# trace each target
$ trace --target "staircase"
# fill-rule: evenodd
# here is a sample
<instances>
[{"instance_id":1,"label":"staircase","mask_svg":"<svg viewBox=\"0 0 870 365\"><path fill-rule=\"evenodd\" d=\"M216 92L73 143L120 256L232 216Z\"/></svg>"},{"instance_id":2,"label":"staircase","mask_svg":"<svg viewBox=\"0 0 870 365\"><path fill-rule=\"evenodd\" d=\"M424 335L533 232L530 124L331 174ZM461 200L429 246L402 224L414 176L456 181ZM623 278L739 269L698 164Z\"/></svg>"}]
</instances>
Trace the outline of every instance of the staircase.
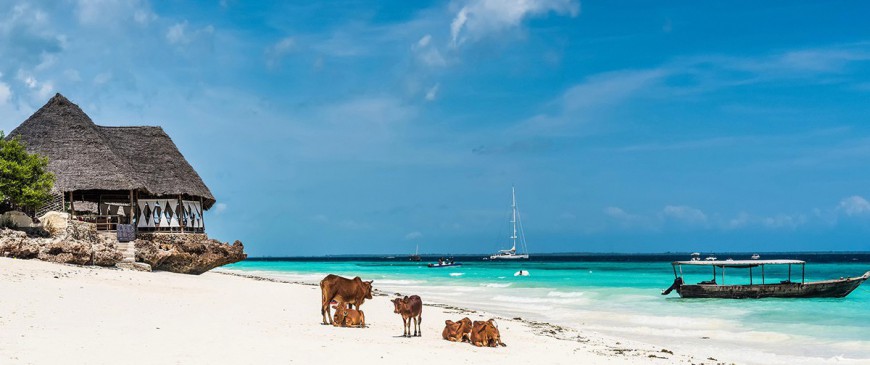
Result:
<instances>
[{"instance_id":1,"label":"staircase","mask_svg":"<svg viewBox=\"0 0 870 365\"><path fill-rule=\"evenodd\" d=\"M134 242L120 242L116 244L116 248L117 246L118 251L122 253L124 257L121 262L124 263L135 263L135 247Z\"/></svg>"}]
</instances>

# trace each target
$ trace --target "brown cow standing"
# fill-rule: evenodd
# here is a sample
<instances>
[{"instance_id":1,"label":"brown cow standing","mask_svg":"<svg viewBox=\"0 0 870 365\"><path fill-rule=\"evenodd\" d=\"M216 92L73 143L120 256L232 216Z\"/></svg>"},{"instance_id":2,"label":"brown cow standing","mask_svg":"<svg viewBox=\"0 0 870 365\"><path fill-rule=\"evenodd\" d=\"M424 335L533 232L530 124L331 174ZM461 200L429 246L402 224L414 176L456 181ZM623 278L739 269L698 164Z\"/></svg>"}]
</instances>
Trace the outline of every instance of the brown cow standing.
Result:
<instances>
[{"instance_id":1,"label":"brown cow standing","mask_svg":"<svg viewBox=\"0 0 870 365\"><path fill-rule=\"evenodd\" d=\"M320 283L322 295L321 313L323 317L323 324L333 324L333 319L330 310L330 303L334 300L354 305L358 311L362 303L367 299L372 299L372 285L373 281L363 281L358 277L351 279L347 279L336 275L330 274L325 277Z\"/></svg>"},{"instance_id":2,"label":"brown cow standing","mask_svg":"<svg viewBox=\"0 0 870 365\"><path fill-rule=\"evenodd\" d=\"M457 322L454 322L450 320L445 320L445 327L442 333L442 337L446 340L457 342L461 342L470 341L469 337L472 329L472 321L466 317Z\"/></svg>"},{"instance_id":3,"label":"brown cow standing","mask_svg":"<svg viewBox=\"0 0 870 365\"><path fill-rule=\"evenodd\" d=\"M480 347L486 346L490 347L503 346L507 346L501 340L498 328L494 320L491 319L487 321L474 321L470 336L470 340L473 345Z\"/></svg>"},{"instance_id":4,"label":"brown cow standing","mask_svg":"<svg viewBox=\"0 0 870 365\"><path fill-rule=\"evenodd\" d=\"M411 297L406 296L403 298L396 298L391 301L394 305L394 313L401 314L404 325L404 331L403 336L407 337L411 337L410 330L411 322L414 322L414 336L421 336L421 330L420 328L422 312L422 301L420 297L416 295L409 296Z\"/></svg>"}]
</instances>

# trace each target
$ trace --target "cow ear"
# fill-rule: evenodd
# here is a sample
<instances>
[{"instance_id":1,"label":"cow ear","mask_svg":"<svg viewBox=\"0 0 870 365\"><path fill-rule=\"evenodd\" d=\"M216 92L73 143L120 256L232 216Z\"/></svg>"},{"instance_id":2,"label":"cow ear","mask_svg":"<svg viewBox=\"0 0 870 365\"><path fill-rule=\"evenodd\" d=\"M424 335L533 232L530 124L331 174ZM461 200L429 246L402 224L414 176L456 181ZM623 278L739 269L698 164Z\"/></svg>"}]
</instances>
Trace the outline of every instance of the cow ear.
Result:
<instances>
[{"instance_id":1,"label":"cow ear","mask_svg":"<svg viewBox=\"0 0 870 365\"><path fill-rule=\"evenodd\" d=\"M368 284L373 284L373 280L369 280L371 281L367 281Z\"/></svg>"},{"instance_id":2,"label":"cow ear","mask_svg":"<svg viewBox=\"0 0 870 365\"><path fill-rule=\"evenodd\" d=\"M403 298L403 301L407 301L409 298L410 297L406 296Z\"/></svg>"}]
</instances>

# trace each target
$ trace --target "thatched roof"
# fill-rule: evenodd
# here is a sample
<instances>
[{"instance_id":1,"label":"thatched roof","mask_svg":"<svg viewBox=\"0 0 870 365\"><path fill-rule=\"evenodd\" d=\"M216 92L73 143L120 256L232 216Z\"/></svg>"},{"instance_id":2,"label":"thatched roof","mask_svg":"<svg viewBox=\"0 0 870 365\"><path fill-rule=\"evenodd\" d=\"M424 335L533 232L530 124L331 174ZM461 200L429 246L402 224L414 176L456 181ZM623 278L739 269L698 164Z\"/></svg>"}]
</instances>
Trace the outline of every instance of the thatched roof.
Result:
<instances>
[{"instance_id":1,"label":"thatched roof","mask_svg":"<svg viewBox=\"0 0 870 365\"><path fill-rule=\"evenodd\" d=\"M79 190L130 190L137 189L155 195L184 195L203 198L207 210L216 200L200 177L186 160L168 135L159 127L108 127L98 126L76 105L58 93L35 113L9 134L9 138L20 136L28 151L48 157L50 171L57 175L54 192L63 192Z\"/></svg>"}]
</instances>

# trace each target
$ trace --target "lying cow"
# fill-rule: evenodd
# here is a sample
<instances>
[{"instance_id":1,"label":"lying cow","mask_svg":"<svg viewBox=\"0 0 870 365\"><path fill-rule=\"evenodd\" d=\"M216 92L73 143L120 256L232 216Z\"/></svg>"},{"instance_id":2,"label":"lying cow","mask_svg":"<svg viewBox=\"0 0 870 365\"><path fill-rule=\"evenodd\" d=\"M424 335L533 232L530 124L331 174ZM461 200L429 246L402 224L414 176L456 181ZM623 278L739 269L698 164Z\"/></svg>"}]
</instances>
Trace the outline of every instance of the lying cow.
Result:
<instances>
[{"instance_id":1,"label":"lying cow","mask_svg":"<svg viewBox=\"0 0 870 365\"><path fill-rule=\"evenodd\" d=\"M416 295L409 296L411 297L406 296L403 298L396 298L391 301L394 305L394 313L400 314L402 316L404 327L404 331L403 336L407 337L411 337L410 329L411 325L411 322L414 322L414 336L421 336L421 329L420 329L422 310L422 301L420 297Z\"/></svg>"},{"instance_id":2,"label":"lying cow","mask_svg":"<svg viewBox=\"0 0 870 365\"><path fill-rule=\"evenodd\" d=\"M473 324L470 336L470 340L473 345L480 347L488 346L486 347L507 346L500 339L500 334L497 325L493 319L486 321L474 321Z\"/></svg>"},{"instance_id":3,"label":"lying cow","mask_svg":"<svg viewBox=\"0 0 870 365\"><path fill-rule=\"evenodd\" d=\"M365 316L363 311L359 310L350 309L348 304L339 301L336 306L332 306L336 313L333 316L333 325L336 327L356 327L365 328Z\"/></svg>"},{"instance_id":4,"label":"lying cow","mask_svg":"<svg viewBox=\"0 0 870 365\"><path fill-rule=\"evenodd\" d=\"M454 342L461 342L470 341L469 337L472 330L472 321L466 317L457 322L454 322L450 320L445 320L445 327L442 333L442 337L446 340Z\"/></svg>"},{"instance_id":5,"label":"lying cow","mask_svg":"<svg viewBox=\"0 0 870 365\"><path fill-rule=\"evenodd\" d=\"M322 294L321 313L323 317L323 324L333 324L334 319L330 312L330 304L333 300L353 305L359 310L365 299L372 299L372 285L373 281L363 281L358 277L351 279L347 279L336 275L330 274L325 277L320 283Z\"/></svg>"}]
</instances>

